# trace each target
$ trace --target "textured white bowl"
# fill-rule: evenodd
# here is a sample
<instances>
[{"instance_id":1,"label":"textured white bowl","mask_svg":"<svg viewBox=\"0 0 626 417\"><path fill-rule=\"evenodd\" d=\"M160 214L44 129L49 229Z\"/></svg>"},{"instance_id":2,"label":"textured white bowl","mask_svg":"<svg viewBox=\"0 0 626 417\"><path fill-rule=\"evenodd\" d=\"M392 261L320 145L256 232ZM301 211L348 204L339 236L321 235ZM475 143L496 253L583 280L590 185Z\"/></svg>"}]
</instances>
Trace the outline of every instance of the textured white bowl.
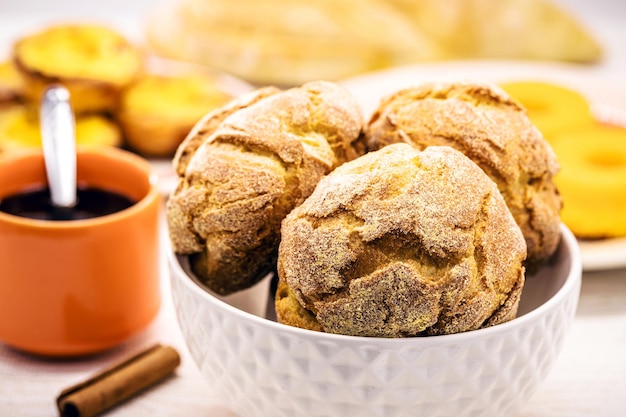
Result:
<instances>
[{"instance_id":1,"label":"textured white bowl","mask_svg":"<svg viewBox=\"0 0 626 417\"><path fill-rule=\"evenodd\" d=\"M289 327L244 311L229 304L229 299L221 299L202 288L181 264L184 259L169 253L174 301L180 326L190 352L204 377L230 408L242 417L277 417L418 416L422 417L509 416L519 409L538 387L551 368L563 344L564 338L574 316L579 296L582 270L577 242L569 230L562 226L562 242L553 261L534 276L527 277L517 318L509 322L485 329L452 335L397 339L368 338L326 334ZM247 291L248 303L261 305L268 299L267 281Z\"/></svg>"}]
</instances>

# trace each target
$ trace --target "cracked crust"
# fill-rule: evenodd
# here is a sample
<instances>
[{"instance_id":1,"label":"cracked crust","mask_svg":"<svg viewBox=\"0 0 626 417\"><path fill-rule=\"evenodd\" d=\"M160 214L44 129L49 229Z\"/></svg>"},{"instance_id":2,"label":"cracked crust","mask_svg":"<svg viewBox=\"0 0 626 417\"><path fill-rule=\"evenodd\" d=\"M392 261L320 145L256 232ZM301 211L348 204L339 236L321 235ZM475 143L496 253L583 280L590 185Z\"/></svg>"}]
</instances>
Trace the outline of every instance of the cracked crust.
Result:
<instances>
[{"instance_id":1,"label":"cracked crust","mask_svg":"<svg viewBox=\"0 0 626 417\"><path fill-rule=\"evenodd\" d=\"M327 82L311 82L300 87L282 91L272 87L263 88L209 114L194 127L175 155L174 165L179 178L177 187L168 200L166 210L170 240L175 253L189 255L193 272L211 289L220 294L226 294L249 287L275 268L282 219L311 193L321 178L342 163L355 158L365 151L361 136L363 125L361 111L353 97L343 87Z\"/></svg>"},{"instance_id":2,"label":"cracked crust","mask_svg":"<svg viewBox=\"0 0 626 417\"><path fill-rule=\"evenodd\" d=\"M560 239L559 225L560 221L561 198L552 178L560 170L556 158L551 148L528 118L524 110L498 87L486 84L457 82L453 83L426 83L419 86L402 90L383 99L379 107L372 116L366 129L368 150L376 150L392 143L406 142L421 150L432 145L449 145L461 151L479 165L496 183L526 240L528 251L526 266L529 270L534 270L551 257L556 250Z\"/></svg>"},{"instance_id":3,"label":"cracked crust","mask_svg":"<svg viewBox=\"0 0 626 417\"><path fill-rule=\"evenodd\" d=\"M398 337L457 333L503 322L515 317L524 280L525 241L495 184L478 166L461 153L448 146L433 146L421 152L406 144L393 144L343 165L321 180L315 191L283 221L278 263L278 271L281 282L275 303L279 322L314 330L316 326L327 332L359 336Z\"/></svg>"}]
</instances>

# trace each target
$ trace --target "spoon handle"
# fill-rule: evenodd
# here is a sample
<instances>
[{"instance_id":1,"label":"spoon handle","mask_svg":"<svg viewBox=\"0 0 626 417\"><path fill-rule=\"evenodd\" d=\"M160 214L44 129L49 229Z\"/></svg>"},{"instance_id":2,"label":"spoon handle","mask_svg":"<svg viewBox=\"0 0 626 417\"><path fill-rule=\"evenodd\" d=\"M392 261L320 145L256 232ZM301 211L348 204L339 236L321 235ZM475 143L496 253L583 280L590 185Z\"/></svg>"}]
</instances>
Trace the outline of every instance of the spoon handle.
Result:
<instances>
[{"instance_id":1,"label":"spoon handle","mask_svg":"<svg viewBox=\"0 0 626 417\"><path fill-rule=\"evenodd\" d=\"M74 115L69 101L70 95L67 89L59 85L55 85L48 88L43 95L40 108L40 120L43 148L46 170L53 206L64 207L73 207L76 203L76 149Z\"/></svg>"}]
</instances>

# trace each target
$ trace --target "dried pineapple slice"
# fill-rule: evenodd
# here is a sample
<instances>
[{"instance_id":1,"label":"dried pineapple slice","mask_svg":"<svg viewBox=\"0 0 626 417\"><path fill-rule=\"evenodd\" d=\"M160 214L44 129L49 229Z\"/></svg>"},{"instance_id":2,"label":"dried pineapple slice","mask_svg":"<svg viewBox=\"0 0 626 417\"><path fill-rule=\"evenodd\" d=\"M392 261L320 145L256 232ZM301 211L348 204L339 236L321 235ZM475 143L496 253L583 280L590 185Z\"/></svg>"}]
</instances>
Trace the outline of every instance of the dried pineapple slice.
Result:
<instances>
[{"instance_id":1,"label":"dried pineapple slice","mask_svg":"<svg viewBox=\"0 0 626 417\"><path fill-rule=\"evenodd\" d=\"M561 218L578 238L609 238L626 236L626 129L597 123L581 129L564 131L555 136L552 145L562 167L554 180L563 198L564 203Z\"/></svg>"},{"instance_id":2,"label":"dried pineapple slice","mask_svg":"<svg viewBox=\"0 0 626 417\"><path fill-rule=\"evenodd\" d=\"M593 33L588 30L572 15L549 0L327 0L177 0L156 9L148 18L146 28L147 43L158 55L202 64L220 69L257 84L297 85L315 79L335 80L387 67L443 59L484 58L543 59L588 62L599 61L603 52Z\"/></svg>"},{"instance_id":3,"label":"dried pineapple slice","mask_svg":"<svg viewBox=\"0 0 626 417\"><path fill-rule=\"evenodd\" d=\"M419 61L436 60L446 57L438 45L426 36L401 13L383 1L338 0L268 0L261 2L254 0L182 0L156 9L148 18L146 36L148 43L157 54L174 59L192 62L216 68L257 84L296 85L316 79L334 80L368 71Z\"/></svg>"},{"instance_id":4,"label":"dried pineapple slice","mask_svg":"<svg viewBox=\"0 0 626 417\"><path fill-rule=\"evenodd\" d=\"M563 86L552 83L540 81L513 81L499 84L509 95L519 102L526 108L528 116L533 123L542 133L549 142L553 136L565 130L580 128L594 123L594 118L590 110L590 106L587 100L582 94Z\"/></svg>"}]
</instances>

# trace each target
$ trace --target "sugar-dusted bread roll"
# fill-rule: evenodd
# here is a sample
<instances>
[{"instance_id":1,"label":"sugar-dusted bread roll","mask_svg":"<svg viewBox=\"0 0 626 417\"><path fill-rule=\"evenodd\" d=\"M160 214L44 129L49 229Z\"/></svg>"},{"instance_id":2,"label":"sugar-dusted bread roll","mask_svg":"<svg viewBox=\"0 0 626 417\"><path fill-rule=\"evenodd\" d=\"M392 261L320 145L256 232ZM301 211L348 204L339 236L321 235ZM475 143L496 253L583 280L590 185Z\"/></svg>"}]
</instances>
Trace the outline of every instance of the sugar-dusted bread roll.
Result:
<instances>
[{"instance_id":1,"label":"sugar-dusted bread roll","mask_svg":"<svg viewBox=\"0 0 626 417\"><path fill-rule=\"evenodd\" d=\"M387 337L448 334L477 329L506 321L515 317L524 281L523 261L526 255L526 246L522 235L495 184L474 162L452 147L431 147L421 152L406 144L394 144L344 164L322 179L314 192L283 221L277 271L281 281L277 292L276 305L278 320L285 324L347 335Z\"/></svg>"},{"instance_id":2,"label":"sugar-dusted bread roll","mask_svg":"<svg viewBox=\"0 0 626 417\"><path fill-rule=\"evenodd\" d=\"M251 286L275 267L280 234L280 223L289 212L309 195L322 177L344 162L355 158L364 152L364 145L361 141L363 122L361 110L355 100L344 88L332 83L319 81L284 91L269 87L255 91L209 114L196 125L178 149L174 162L179 177L178 186L167 201L167 219L170 238L175 252L189 256L193 271L209 288L220 294L226 294Z\"/></svg>"},{"instance_id":3,"label":"sugar-dusted bread roll","mask_svg":"<svg viewBox=\"0 0 626 417\"><path fill-rule=\"evenodd\" d=\"M551 148L528 118L526 112L497 86L467 82L451 82L447 83L427 83L399 91L383 99L379 107L372 116L366 129L368 149L375 150L392 143L406 142L421 150L432 145L449 145L463 152L482 168L496 183L525 237L528 249L527 269L534 269L548 259L556 251L560 238L559 226L560 222L561 197L552 179L560 167Z\"/></svg>"}]
</instances>

